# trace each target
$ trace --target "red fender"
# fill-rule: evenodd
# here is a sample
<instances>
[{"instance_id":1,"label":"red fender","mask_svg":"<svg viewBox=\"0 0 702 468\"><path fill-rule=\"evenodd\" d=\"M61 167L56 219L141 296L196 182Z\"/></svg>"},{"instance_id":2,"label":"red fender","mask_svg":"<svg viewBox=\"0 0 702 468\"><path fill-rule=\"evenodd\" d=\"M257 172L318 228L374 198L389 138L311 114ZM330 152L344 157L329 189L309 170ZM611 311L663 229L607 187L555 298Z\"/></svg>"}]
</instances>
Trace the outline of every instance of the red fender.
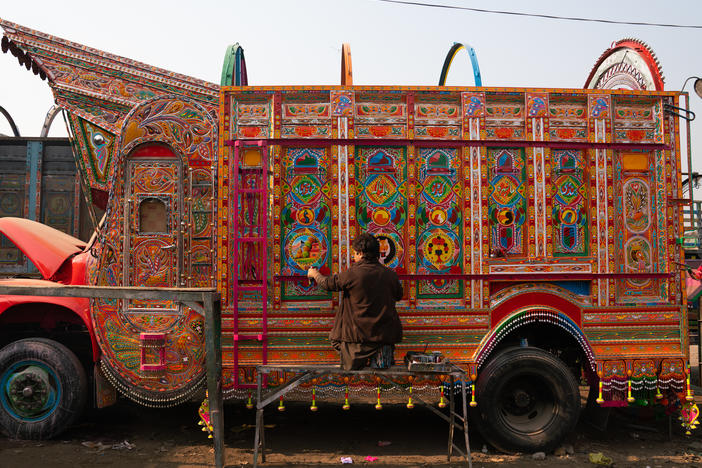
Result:
<instances>
[{"instance_id":1,"label":"red fender","mask_svg":"<svg viewBox=\"0 0 702 468\"><path fill-rule=\"evenodd\" d=\"M38 323L47 328L51 328L58 318L65 319L68 315L76 321L74 322L84 324L90 336L93 361L97 361L100 355L99 347L95 338L89 311L90 300L86 298L30 296L18 295L1 295L0 300L0 322L5 318L5 323L27 323L31 322ZM44 280L24 278L0 279L0 286L39 286L48 287L56 285L56 283ZM17 307L32 305L32 312L25 312L20 316L14 316L7 320L5 313ZM42 310L43 306L57 306L66 310L66 314L44 314Z\"/></svg>"},{"instance_id":2,"label":"red fender","mask_svg":"<svg viewBox=\"0 0 702 468\"><path fill-rule=\"evenodd\" d=\"M528 306L539 305L551 306L566 315L577 324L578 327L582 328L582 313L579 307L568 300L558 295L546 292L527 292L515 296L506 300L493 309L491 313L491 322L493 326L501 321L504 317L513 312Z\"/></svg>"}]
</instances>

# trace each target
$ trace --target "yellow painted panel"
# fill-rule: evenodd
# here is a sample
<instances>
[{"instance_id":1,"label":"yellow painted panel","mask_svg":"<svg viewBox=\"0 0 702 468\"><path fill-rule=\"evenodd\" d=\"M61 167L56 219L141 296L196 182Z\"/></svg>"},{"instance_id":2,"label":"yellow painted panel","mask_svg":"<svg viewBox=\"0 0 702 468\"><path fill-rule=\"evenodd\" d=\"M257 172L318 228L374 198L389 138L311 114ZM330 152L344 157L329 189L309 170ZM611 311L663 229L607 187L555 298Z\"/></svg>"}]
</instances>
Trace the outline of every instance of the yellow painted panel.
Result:
<instances>
[{"instance_id":1,"label":"yellow painted panel","mask_svg":"<svg viewBox=\"0 0 702 468\"><path fill-rule=\"evenodd\" d=\"M242 167L261 167L261 154L259 148L245 148L242 159Z\"/></svg>"},{"instance_id":2,"label":"yellow painted panel","mask_svg":"<svg viewBox=\"0 0 702 468\"><path fill-rule=\"evenodd\" d=\"M648 154L643 154L632 153L628 154L622 154L622 162L623 170L628 171L646 171L648 168Z\"/></svg>"}]
</instances>

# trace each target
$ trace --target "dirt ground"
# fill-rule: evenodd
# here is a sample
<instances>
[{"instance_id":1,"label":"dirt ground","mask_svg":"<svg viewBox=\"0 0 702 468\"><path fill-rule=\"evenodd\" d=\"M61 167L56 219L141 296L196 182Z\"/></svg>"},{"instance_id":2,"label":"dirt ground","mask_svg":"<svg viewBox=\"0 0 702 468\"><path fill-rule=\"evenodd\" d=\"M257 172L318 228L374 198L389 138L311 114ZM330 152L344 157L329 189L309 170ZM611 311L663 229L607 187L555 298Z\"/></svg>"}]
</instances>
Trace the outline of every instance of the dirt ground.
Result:
<instances>
[{"instance_id":1,"label":"dirt ground","mask_svg":"<svg viewBox=\"0 0 702 468\"><path fill-rule=\"evenodd\" d=\"M278 412L273 405L266 410L267 459L263 467L298 466L341 466L341 457L351 457L354 464L406 467L449 466L446 459L448 425L435 415L418 405L412 411L401 405L386 405L379 412L370 404L354 404L350 411L343 411L339 404L319 404L319 411L312 413L305 404L288 403L286 412ZM65 468L102 466L127 467L204 467L213 465L214 457L211 442L197 424L197 403L191 403L168 409L149 409L122 399L116 406L87 414L81 422L53 441L22 441L0 438L0 466L4 468L50 467ZM550 467L596 466L587 461L590 453L601 453L610 458L616 467L702 467L702 430L687 438L674 419L670 437L667 417L647 409L634 411L621 410L610 413L606 431L601 431L582 420L576 432L570 436L558 453L572 450L572 455L551 453L543 460L535 460L532 454L505 455L486 447L477 430L470 430L473 467L509 466ZM225 407L226 439L226 466L233 467L252 465L254 412L239 405ZM454 456L452 466L467 466ZM366 457L378 457L373 461L366 461Z\"/></svg>"}]
</instances>

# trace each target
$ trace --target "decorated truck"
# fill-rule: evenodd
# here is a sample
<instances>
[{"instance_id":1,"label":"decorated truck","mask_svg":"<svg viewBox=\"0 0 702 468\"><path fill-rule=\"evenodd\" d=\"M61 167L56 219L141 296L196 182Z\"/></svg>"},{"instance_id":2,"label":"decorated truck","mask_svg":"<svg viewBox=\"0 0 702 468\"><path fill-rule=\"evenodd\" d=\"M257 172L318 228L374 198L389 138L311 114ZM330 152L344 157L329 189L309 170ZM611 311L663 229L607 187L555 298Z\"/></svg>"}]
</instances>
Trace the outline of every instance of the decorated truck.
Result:
<instances>
[{"instance_id":1,"label":"decorated truck","mask_svg":"<svg viewBox=\"0 0 702 468\"><path fill-rule=\"evenodd\" d=\"M248 86L243 51L237 46L227 51L222 86L201 81L83 46L2 20L2 49L49 83L65 113L88 203L106 213L92 240L85 243L25 219L0 218L0 230L37 265L44 279L15 279L0 283L145 286L216 287L222 294L222 383L225 399L250 400L258 364L333 364L339 361L327 338L340 297L318 289L304 277L309 266L331 275L350 266L350 242L357 233L370 232L380 240L382 261L400 275L405 293L398 305L405 338L397 347L397 362L409 351L432 351L467 370L477 426L489 442L502 450L552 450L576 424L581 408L580 384L591 386L592 400L604 406L657 403L684 409L692 426L696 415L690 394L686 301L682 285L682 216L679 120L676 114L681 93L664 91L657 61L645 44L630 39L616 43L600 58L583 89L373 86L353 86L348 48L343 49L341 86ZM52 437L72 422L91 398L99 408L114 401L114 389L145 406L171 406L192 398L204 382L204 323L198 312L176 302L3 296L0 307L0 426L13 437ZM335 395L345 386L362 393L373 381L331 378L302 385L296 397ZM426 398L440 403L447 388L442 378L407 379ZM289 376L280 373L266 383L280 386Z\"/></svg>"}]
</instances>

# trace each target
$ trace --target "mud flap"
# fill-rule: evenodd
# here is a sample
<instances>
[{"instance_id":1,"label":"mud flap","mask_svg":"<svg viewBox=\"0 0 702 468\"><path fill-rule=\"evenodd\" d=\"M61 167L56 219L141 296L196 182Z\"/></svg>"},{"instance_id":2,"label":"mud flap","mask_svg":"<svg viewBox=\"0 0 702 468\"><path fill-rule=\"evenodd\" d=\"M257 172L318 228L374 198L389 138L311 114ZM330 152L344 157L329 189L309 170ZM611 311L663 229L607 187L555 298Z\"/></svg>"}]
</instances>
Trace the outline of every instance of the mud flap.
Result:
<instances>
[{"instance_id":1,"label":"mud flap","mask_svg":"<svg viewBox=\"0 0 702 468\"><path fill-rule=\"evenodd\" d=\"M94 366L94 370L93 374L95 403L96 408L100 409L114 405L117 401L117 392L115 388L107 379L103 373L97 362Z\"/></svg>"}]
</instances>

